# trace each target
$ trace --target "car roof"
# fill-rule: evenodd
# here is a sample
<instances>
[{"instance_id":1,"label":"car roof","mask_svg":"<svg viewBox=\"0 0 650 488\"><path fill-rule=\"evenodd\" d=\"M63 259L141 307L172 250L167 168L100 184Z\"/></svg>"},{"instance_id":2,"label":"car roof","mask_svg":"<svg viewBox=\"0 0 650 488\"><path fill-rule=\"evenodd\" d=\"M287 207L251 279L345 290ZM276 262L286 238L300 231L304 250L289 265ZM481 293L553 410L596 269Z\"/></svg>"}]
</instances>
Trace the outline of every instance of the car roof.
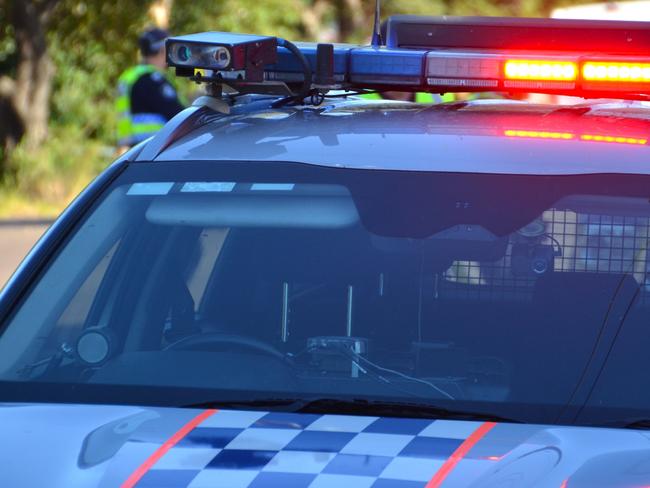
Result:
<instances>
[{"instance_id":1,"label":"car roof","mask_svg":"<svg viewBox=\"0 0 650 488\"><path fill-rule=\"evenodd\" d=\"M361 169L458 172L507 174L583 174L608 173L650 174L648 136L650 132L650 107L641 102L592 103L572 106L537 104L507 100L478 100L471 102L436 104L421 104L391 101L372 101L355 98L325 100L320 106L275 107L269 98L234 105L228 115L211 111L189 130L176 136L151 158L157 161L278 161Z\"/></svg>"}]
</instances>

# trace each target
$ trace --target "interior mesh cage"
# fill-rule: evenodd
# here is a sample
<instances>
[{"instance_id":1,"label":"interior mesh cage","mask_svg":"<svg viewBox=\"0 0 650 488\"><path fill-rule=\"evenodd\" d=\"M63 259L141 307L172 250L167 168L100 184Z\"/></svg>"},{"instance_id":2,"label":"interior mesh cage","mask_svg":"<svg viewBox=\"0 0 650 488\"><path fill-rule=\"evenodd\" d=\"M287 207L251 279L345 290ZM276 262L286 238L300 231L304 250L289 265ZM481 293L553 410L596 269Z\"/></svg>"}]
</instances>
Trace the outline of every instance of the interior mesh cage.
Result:
<instances>
[{"instance_id":1,"label":"interior mesh cage","mask_svg":"<svg viewBox=\"0 0 650 488\"><path fill-rule=\"evenodd\" d=\"M437 285L437 292L442 297L472 300L500 300L527 301L531 299L536 280L543 274L549 272L592 272L632 275L640 286L640 303L646 303L650 289L647 254L650 228L650 218L646 217L591 214L564 210L551 209L543 213L540 220L544 228L542 233L534 237L525 237L517 233L510 236L505 256L496 262L457 261L443 274L443 278ZM522 269L520 254L523 249L534 256L539 255L541 260L548 256L549 267L541 272Z\"/></svg>"}]
</instances>

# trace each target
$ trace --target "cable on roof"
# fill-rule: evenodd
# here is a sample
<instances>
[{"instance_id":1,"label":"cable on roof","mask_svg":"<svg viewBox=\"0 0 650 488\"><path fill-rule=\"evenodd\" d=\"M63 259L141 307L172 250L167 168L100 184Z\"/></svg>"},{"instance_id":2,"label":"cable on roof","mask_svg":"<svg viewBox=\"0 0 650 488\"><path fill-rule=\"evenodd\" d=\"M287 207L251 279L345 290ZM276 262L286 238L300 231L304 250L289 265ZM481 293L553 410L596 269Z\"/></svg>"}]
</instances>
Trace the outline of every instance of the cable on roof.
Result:
<instances>
[{"instance_id":1,"label":"cable on roof","mask_svg":"<svg viewBox=\"0 0 650 488\"><path fill-rule=\"evenodd\" d=\"M313 73L311 66L308 59L304 55L296 45L291 42L281 38L277 38L278 45L287 49L298 58L303 68L303 73L304 79L301 91L296 96L301 102L303 99L310 95Z\"/></svg>"}]
</instances>

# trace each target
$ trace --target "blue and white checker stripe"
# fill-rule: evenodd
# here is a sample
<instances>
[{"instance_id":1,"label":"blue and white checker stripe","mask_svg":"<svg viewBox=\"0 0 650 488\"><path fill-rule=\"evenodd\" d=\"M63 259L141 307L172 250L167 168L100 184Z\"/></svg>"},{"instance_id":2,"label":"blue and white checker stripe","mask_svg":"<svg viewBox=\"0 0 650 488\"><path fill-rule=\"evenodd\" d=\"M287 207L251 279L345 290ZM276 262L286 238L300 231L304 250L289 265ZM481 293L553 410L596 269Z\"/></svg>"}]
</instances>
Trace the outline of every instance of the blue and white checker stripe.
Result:
<instances>
[{"instance_id":1,"label":"blue and white checker stripe","mask_svg":"<svg viewBox=\"0 0 650 488\"><path fill-rule=\"evenodd\" d=\"M206 488L423 488L455 450L480 426L481 422L329 415L320 415L249 411L230 411L224 410L208 418L184 438L149 470L136 486L143 488L162 487Z\"/></svg>"}]
</instances>

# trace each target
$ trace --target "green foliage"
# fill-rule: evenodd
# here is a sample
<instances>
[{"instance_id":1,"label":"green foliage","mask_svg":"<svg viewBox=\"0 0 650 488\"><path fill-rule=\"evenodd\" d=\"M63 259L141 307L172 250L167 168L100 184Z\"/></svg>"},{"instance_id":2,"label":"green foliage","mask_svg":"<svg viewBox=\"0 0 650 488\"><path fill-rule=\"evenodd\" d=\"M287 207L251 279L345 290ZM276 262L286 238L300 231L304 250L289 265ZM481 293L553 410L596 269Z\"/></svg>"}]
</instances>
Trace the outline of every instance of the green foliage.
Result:
<instances>
[{"instance_id":1,"label":"green foliage","mask_svg":"<svg viewBox=\"0 0 650 488\"><path fill-rule=\"evenodd\" d=\"M56 205L67 201L104 167L109 163L112 156L110 148L106 148L100 141L86 138L82 128L74 126L56 126L52 127L50 136L47 142L39 148L28 150L23 144L12 153L12 171L6 178L5 187L30 199L35 199Z\"/></svg>"},{"instance_id":2,"label":"green foliage","mask_svg":"<svg viewBox=\"0 0 650 488\"><path fill-rule=\"evenodd\" d=\"M147 2L135 2L131 0L115 0L108 2L84 0L62 0L55 12L50 35L50 52L57 67L52 98L52 121L55 126L73 126L79 128L84 140L98 140L105 144L111 144L114 138L115 116L113 108L113 100L117 79L122 71L137 61L137 36L147 24Z\"/></svg>"},{"instance_id":3,"label":"green foliage","mask_svg":"<svg viewBox=\"0 0 650 488\"><path fill-rule=\"evenodd\" d=\"M301 19L300 14L304 6L304 0L197 0L190 2L177 1L172 12L171 29L173 33L189 33L210 30L223 31L246 32L283 37L294 38L301 28Z\"/></svg>"},{"instance_id":4,"label":"green foliage","mask_svg":"<svg viewBox=\"0 0 650 488\"><path fill-rule=\"evenodd\" d=\"M4 186L0 186L0 196L9 194L7 189L52 203L65 201L107 164L113 146L116 117L113 107L117 79L122 71L138 61L137 35L152 22L147 13L153 0L60 0L50 24L49 51L56 67L51 103L50 138L43 147L29 150L21 145L1 167L10 168L0 178L4 178ZM180 34L209 30L235 31L274 35L294 40L314 40L314 24L318 27L317 38L336 37L340 25L343 0L174 0L170 27L171 33ZM547 15L552 7L577 2L570 0L383 0L383 16L396 14L453 15L505 15L534 16ZM12 0L0 0L0 76L14 76L16 63L16 49L7 9ZM365 42L371 34L374 0L361 0L362 10L347 41ZM180 92L187 94L196 88L182 79L179 83ZM311 14L312 26L307 25Z\"/></svg>"},{"instance_id":5,"label":"green foliage","mask_svg":"<svg viewBox=\"0 0 650 488\"><path fill-rule=\"evenodd\" d=\"M65 56L65 62L97 76L107 76L109 81L115 81L122 70L131 64L137 62L137 36L149 23L147 15L148 7L150 2L137 0L112 0L108 2L100 0L61 0L55 12L51 23L50 40L53 44L52 50L61 50Z\"/></svg>"},{"instance_id":6,"label":"green foliage","mask_svg":"<svg viewBox=\"0 0 650 488\"><path fill-rule=\"evenodd\" d=\"M13 29L9 22L8 15L8 11L5 2L0 1L0 24L3 28L0 34L0 73L12 73L16 62L15 58L16 48Z\"/></svg>"},{"instance_id":7,"label":"green foliage","mask_svg":"<svg viewBox=\"0 0 650 488\"><path fill-rule=\"evenodd\" d=\"M89 138L98 139L108 142L113 136L115 123L115 114L110 99L115 88L108 73L112 71L110 54L103 50L96 47L95 51L89 50L85 63L88 68L69 62L70 55L63 49L58 49L60 41L56 38L52 43L52 56L57 67L51 103L53 127L70 126L79 128L83 134L85 139Z\"/></svg>"}]
</instances>

